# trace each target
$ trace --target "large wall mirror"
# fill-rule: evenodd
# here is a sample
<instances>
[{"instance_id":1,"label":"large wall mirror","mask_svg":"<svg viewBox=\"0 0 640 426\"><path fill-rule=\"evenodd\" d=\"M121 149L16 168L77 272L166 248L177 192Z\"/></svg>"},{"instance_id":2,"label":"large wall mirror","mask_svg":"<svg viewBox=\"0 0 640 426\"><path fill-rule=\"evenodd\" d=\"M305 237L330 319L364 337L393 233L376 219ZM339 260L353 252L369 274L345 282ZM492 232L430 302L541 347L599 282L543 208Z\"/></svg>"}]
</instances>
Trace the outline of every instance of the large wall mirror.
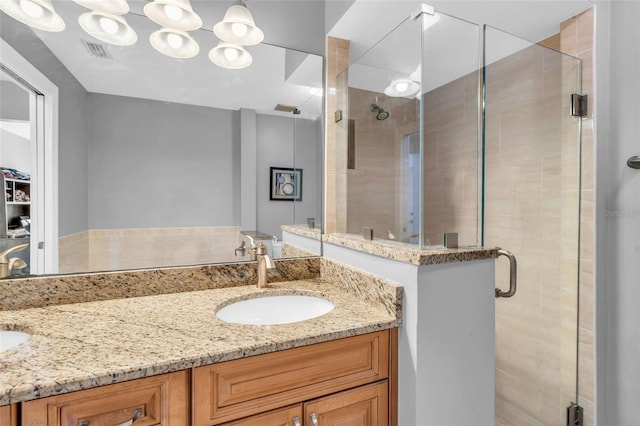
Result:
<instances>
[{"instance_id":1,"label":"large wall mirror","mask_svg":"<svg viewBox=\"0 0 640 426\"><path fill-rule=\"evenodd\" d=\"M321 226L322 211L323 93L323 57L263 42L245 49L253 56L251 65L242 69L225 69L211 62L208 54L219 42L211 29L233 2L191 1L194 10L203 18L204 26L188 34L199 44L199 55L189 59L177 59L161 54L150 45L149 36L161 28L142 13L146 1L129 1L130 12L123 16L137 35L137 42L130 46L116 46L93 38L79 27L78 17L89 10L70 0L53 1L54 8L67 25L63 32L50 32L33 29L0 12L0 35L5 46L10 46L56 85L59 91L58 158L55 163L39 163L34 134L41 130L32 120L38 109L38 96L21 80L18 72L4 67L0 79L0 166L4 170L5 198L2 209L1 251L30 242L30 247L8 256L23 258L28 267L15 262L13 275L89 272L250 260L250 251L237 250L251 238L266 242L275 258L320 254L283 246L281 226L295 224ZM48 213L37 199L46 183L38 187L38 173L57 166L57 241L31 238ZM42 241L45 251L53 243L57 250L55 264L41 268L31 259Z\"/></svg>"}]
</instances>

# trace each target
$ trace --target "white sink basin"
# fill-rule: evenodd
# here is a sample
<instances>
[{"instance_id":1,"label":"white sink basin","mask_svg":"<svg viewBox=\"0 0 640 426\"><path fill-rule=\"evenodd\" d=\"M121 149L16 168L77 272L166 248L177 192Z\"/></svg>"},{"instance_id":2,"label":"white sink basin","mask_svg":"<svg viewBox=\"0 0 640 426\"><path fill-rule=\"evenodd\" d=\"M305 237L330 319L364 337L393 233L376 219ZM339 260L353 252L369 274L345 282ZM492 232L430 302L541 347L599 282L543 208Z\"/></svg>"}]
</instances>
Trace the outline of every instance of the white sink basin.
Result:
<instances>
[{"instance_id":1,"label":"white sink basin","mask_svg":"<svg viewBox=\"0 0 640 426\"><path fill-rule=\"evenodd\" d=\"M25 342L29 339L30 335L26 333L15 331L0 331L0 352L2 352L13 348Z\"/></svg>"},{"instance_id":2,"label":"white sink basin","mask_svg":"<svg viewBox=\"0 0 640 426\"><path fill-rule=\"evenodd\" d=\"M269 325L293 323L319 317L333 310L334 304L324 299L314 297L298 295L281 295L277 296L268 296L236 302L221 309L216 313L217 317L225 322L255 325Z\"/></svg>"}]
</instances>

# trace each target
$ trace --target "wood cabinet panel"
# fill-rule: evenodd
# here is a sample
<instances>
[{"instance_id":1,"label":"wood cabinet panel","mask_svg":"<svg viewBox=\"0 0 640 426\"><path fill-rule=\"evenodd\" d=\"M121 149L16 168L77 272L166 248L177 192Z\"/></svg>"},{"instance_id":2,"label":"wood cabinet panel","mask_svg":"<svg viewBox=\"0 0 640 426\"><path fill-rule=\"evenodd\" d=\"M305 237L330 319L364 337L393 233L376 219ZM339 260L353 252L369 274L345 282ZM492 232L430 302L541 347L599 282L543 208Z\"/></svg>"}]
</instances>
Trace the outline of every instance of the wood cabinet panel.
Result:
<instances>
[{"instance_id":1,"label":"wood cabinet panel","mask_svg":"<svg viewBox=\"0 0 640 426\"><path fill-rule=\"evenodd\" d=\"M16 403L12 405L8 405L0 407L0 426L18 426L17 417L18 411L18 407Z\"/></svg>"},{"instance_id":2,"label":"wood cabinet panel","mask_svg":"<svg viewBox=\"0 0 640 426\"><path fill-rule=\"evenodd\" d=\"M256 415L251 417L227 423L221 426L302 426L303 416L303 408L302 404L297 404L297 405Z\"/></svg>"},{"instance_id":3,"label":"wood cabinet panel","mask_svg":"<svg viewBox=\"0 0 640 426\"><path fill-rule=\"evenodd\" d=\"M194 421L197 426L218 424L300 402L335 392L387 378L389 373L389 330L322 343L196 368L193 375L194 403Z\"/></svg>"},{"instance_id":4,"label":"wood cabinet panel","mask_svg":"<svg viewBox=\"0 0 640 426\"><path fill-rule=\"evenodd\" d=\"M151 377L41 399L22 403L22 424L30 426L57 426L62 425L111 426L123 424L135 418L135 426L169 425L176 426L189 425L189 371L184 371Z\"/></svg>"},{"instance_id":5,"label":"wood cabinet panel","mask_svg":"<svg viewBox=\"0 0 640 426\"><path fill-rule=\"evenodd\" d=\"M332 426L388 426L388 382L384 381L331 395L305 404L304 410L305 416L305 425Z\"/></svg>"}]
</instances>

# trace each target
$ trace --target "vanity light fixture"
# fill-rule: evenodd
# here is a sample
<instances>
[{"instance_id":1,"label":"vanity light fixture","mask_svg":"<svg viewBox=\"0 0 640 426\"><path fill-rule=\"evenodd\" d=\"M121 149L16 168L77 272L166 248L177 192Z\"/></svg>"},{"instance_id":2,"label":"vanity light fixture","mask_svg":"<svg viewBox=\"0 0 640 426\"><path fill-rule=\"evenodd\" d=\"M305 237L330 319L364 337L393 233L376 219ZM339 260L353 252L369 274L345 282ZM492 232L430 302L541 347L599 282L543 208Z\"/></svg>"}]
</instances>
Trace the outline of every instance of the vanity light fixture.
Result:
<instances>
[{"instance_id":1,"label":"vanity light fixture","mask_svg":"<svg viewBox=\"0 0 640 426\"><path fill-rule=\"evenodd\" d=\"M39 30L54 32L59 32L65 30L65 24L63 20L55 11L51 0L0 0L0 10L22 23Z\"/></svg>"},{"instance_id":2,"label":"vanity light fixture","mask_svg":"<svg viewBox=\"0 0 640 426\"><path fill-rule=\"evenodd\" d=\"M242 69L251 65L253 59L250 53L241 46L223 42L220 42L216 47L210 50L209 55L209 59L215 64L223 68L230 69Z\"/></svg>"},{"instance_id":3,"label":"vanity light fixture","mask_svg":"<svg viewBox=\"0 0 640 426\"><path fill-rule=\"evenodd\" d=\"M135 44L137 40L137 35L133 29L128 25L125 19L121 16L106 13L98 11L93 11L82 14L79 18L79 23L83 30L95 38L99 40L110 44L122 46L127 46Z\"/></svg>"},{"instance_id":4,"label":"vanity light fixture","mask_svg":"<svg viewBox=\"0 0 640 426\"><path fill-rule=\"evenodd\" d=\"M233 5L228 8L222 21L216 24L213 28L215 35L220 39L228 43L244 46L255 45L261 43L264 39L264 33L256 25L251 13L243 1L237 0Z\"/></svg>"},{"instance_id":5,"label":"vanity light fixture","mask_svg":"<svg viewBox=\"0 0 640 426\"><path fill-rule=\"evenodd\" d=\"M185 31L191 31L196 30L202 27L202 19L194 12L189 0L155 0L151 3L147 3L143 9L145 15L154 22L164 27Z\"/></svg>"},{"instance_id":6,"label":"vanity light fixture","mask_svg":"<svg viewBox=\"0 0 640 426\"><path fill-rule=\"evenodd\" d=\"M408 97L412 96L420 89L420 85L416 82L408 78L397 78L392 81L389 86L384 89L384 93L388 96L393 97Z\"/></svg>"},{"instance_id":7,"label":"vanity light fixture","mask_svg":"<svg viewBox=\"0 0 640 426\"><path fill-rule=\"evenodd\" d=\"M123 15L129 12L129 6L126 0L72 0L76 3L89 9L115 15Z\"/></svg>"},{"instance_id":8,"label":"vanity light fixture","mask_svg":"<svg viewBox=\"0 0 640 426\"><path fill-rule=\"evenodd\" d=\"M170 57L180 59L186 59L194 57L198 54L200 49L198 43L186 32L169 28L163 28L152 33L150 37L150 43L154 49L163 54Z\"/></svg>"}]
</instances>

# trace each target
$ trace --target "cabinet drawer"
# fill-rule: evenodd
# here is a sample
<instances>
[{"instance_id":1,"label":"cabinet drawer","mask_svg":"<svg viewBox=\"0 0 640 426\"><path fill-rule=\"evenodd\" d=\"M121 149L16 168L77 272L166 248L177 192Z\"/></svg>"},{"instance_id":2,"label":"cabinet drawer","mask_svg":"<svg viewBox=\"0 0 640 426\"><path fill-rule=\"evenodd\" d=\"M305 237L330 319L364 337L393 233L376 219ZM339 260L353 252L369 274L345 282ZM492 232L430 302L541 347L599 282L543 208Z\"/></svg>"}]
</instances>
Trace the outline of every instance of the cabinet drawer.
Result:
<instances>
[{"instance_id":1,"label":"cabinet drawer","mask_svg":"<svg viewBox=\"0 0 640 426\"><path fill-rule=\"evenodd\" d=\"M156 376L40 399L23 403L22 408L23 424L31 426L111 426L125 424L135 418L135 426L169 425L173 426L188 425L189 419L189 379L188 370Z\"/></svg>"},{"instance_id":2,"label":"cabinet drawer","mask_svg":"<svg viewBox=\"0 0 640 426\"><path fill-rule=\"evenodd\" d=\"M294 406L272 411L224 424L223 426L301 426L303 423L303 412L302 403Z\"/></svg>"},{"instance_id":3,"label":"cabinet drawer","mask_svg":"<svg viewBox=\"0 0 640 426\"><path fill-rule=\"evenodd\" d=\"M300 402L338 391L387 378L389 370L389 331L378 332L262 355L230 361L194 369L193 379L194 419L197 425L218 424Z\"/></svg>"}]
</instances>

